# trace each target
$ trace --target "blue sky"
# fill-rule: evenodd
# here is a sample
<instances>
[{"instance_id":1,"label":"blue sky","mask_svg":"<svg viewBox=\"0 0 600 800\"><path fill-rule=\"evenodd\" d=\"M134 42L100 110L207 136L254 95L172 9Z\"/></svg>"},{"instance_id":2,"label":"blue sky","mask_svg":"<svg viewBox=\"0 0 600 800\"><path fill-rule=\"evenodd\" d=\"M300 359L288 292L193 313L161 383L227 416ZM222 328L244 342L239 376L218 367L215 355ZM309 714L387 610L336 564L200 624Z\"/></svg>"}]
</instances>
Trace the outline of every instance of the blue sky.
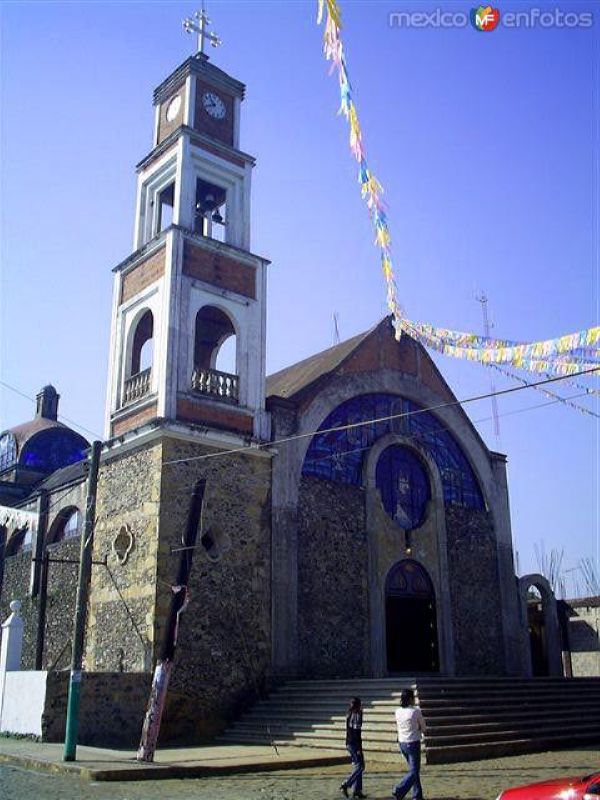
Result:
<instances>
[{"instance_id":1,"label":"blue sky","mask_svg":"<svg viewBox=\"0 0 600 800\"><path fill-rule=\"evenodd\" d=\"M469 12L471 4L459 2L342 2L345 47L370 165L386 189L400 302L410 318L446 327L482 332L481 308L474 295L485 290L496 336L532 342L599 324L599 180L600 8L591 2L501 3L501 12L540 8L595 12L593 28L475 31L470 27L444 30L390 28L389 13L404 10ZM1 43L1 379L31 397L48 381L58 387L63 414L90 430L102 434L109 336L112 268L132 251L135 165L152 148L152 89L194 50L194 40L183 33L180 19L196 10L192 3L5 2L0 5ZM369 328L386 314L385 292L367 213L361 201L343 119L336 116L340 92L322 56L313 2L251 2L210 2L208 10L225 45L211 54L213 62L247 84L242 123L242 149L258 157L253 186L253 251L270 258L267 369L269 373L333 344L332 313L336 312L342 339ZM565 550L566 569L583 557L598 558L598 420L558 404L522 412L547 400L531 389L499 401L500 439L493 434L489 400L466 406L489 447L507 453L513 532L522 572L536 569L534 544ZM489 391L491 373L481 367L436 358L457 397L463 398ZM17 424L33 416L32 402L2 387L0 428ZM497 377L497 388L513 385Z\"/></svg>"}]
</instances>

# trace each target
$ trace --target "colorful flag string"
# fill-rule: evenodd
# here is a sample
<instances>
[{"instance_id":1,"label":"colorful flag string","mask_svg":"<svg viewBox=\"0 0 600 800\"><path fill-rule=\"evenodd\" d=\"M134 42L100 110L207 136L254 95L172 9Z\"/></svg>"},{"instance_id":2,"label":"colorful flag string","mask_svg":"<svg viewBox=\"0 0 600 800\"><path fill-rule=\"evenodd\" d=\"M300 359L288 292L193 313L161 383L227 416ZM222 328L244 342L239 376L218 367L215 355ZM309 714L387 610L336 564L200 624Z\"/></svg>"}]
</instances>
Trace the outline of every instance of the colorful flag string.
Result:
<instances>
[{"instance_id":1,"label":"colorful flag string","mask_svg":"<svg viewBox=\"0 0 600 800\"><path fill-rule=\"evenodd\" d=\"M362 198L366 203L375 234L374 242L380 252L381 265L386 286L387 305L391 312L397 340L403 331L426 346L450 357L469 360L488 366L505 367L550 375L569 376L586 370L596 376L600 363L600 327L595 327L552 339L530 343L496 339L475 334L439 328L424 323L412 322L403 315L397 300L397 288L392 257L391 238L383 195L383 187L368 166L362 131L348 71L346 55L341 35L342 23L338 0L318 0L318 25L324 21L324 52L326 60L332 62L331 72L337 71L340 90L340 112L348 122L350 151L358 164L358 178Z\"/></svg>"}]
</instances>

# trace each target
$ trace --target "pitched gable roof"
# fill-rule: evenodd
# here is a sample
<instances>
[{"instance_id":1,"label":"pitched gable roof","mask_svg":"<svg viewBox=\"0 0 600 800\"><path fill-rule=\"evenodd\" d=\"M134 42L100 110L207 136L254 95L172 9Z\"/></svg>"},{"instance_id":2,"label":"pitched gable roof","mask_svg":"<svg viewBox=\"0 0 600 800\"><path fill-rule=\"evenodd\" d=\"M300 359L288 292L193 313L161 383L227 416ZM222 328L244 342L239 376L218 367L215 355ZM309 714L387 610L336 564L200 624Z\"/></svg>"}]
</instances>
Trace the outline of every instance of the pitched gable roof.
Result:
<instances>
[{"instance_id":1,"label":"pitched gable roof","mask_svg":"<svg viewBox=\"0 0 600 800\"><path fill-rule=\"evenodd\" d=\"M299 362L267 377L266 382L266 396L275 396L289 399L315 382L322 377L334 371L359 345L375 328L362 333Z\"/></svg>"},{"instance_id":2,"label":"pitched gable roof","mask_svg":"<svg viewBox=\"0 0 600 800\"><path fill-rule=\"evenodd\" d=\"M379 370L393 370L401 372L416 379L445 402L456 403L457 399L430 355L421 344L405 333L398 342L395 338L391 317L388 316L366 331L267 377L267 399L280 398L301 405L310 399L331 376L353 373L372 372ZM456 407L485 449L486 445L462 405Z\"/></svg>"},{"instance_id":3,"label":"pitched gable roof","mask_svg":"<svg viewBox=\"0 0 600 800\"><path fill-rule=\"evenodd\" d=\"M433 361L423 346L406 334L396 341L391 316L387 316L369 330L274 374L267 378L267 397L277 397L292 400L299 400L316 389L326 378L334 373L339 374L371 372L383 369L390 369L416 377L438 395L450 401L456 398Z\"/></svg>"}]
</instances>

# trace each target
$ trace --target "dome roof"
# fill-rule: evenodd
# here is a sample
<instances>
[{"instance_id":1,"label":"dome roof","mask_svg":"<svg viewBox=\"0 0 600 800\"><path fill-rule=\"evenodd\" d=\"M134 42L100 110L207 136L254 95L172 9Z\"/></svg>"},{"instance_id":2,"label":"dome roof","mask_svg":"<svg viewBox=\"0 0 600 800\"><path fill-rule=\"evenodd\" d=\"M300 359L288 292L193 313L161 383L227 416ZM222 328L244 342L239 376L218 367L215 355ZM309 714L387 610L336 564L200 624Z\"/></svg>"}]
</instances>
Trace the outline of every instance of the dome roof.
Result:
<instances>
[{"instance_id":1,"label":"dome roof","mask_svg":"<svg viewBox=\"0 0 600 800\"><path fill-rule=\"evenodd\" d=\"M16 466L48 474L85 458L89 442L77 432L57 420L57 415L59 395L54 387L49 384L41 389L36 398L37 403L36 414L34 419L6 430L0 434L0 473Z\"/></svg>"}]
</instances>

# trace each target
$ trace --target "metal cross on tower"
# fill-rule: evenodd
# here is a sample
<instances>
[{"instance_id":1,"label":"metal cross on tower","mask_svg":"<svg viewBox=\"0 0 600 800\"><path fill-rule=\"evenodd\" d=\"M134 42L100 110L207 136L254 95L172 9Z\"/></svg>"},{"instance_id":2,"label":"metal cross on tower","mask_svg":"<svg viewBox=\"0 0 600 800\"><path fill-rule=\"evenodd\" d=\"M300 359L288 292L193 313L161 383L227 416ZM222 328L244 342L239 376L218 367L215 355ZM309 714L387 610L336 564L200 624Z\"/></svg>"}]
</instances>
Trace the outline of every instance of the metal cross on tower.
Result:
<instances>
[{"instance_id":1,"label":"metal cross on tower","mask_svg":"<svg viewBox=\"0 0 600 800\"><path fill-rule=\"evenodd\" d=\"M216 33L206 30L211 23L207 15L203 1L201 11L195 13L193 18L187 18L183 20L183 29L188 33L197 33L198 37L198 53L205 55L204 50L206 40L208 40L213 47L218 47L222 42Z\"/></svg>"}]
</instances>

